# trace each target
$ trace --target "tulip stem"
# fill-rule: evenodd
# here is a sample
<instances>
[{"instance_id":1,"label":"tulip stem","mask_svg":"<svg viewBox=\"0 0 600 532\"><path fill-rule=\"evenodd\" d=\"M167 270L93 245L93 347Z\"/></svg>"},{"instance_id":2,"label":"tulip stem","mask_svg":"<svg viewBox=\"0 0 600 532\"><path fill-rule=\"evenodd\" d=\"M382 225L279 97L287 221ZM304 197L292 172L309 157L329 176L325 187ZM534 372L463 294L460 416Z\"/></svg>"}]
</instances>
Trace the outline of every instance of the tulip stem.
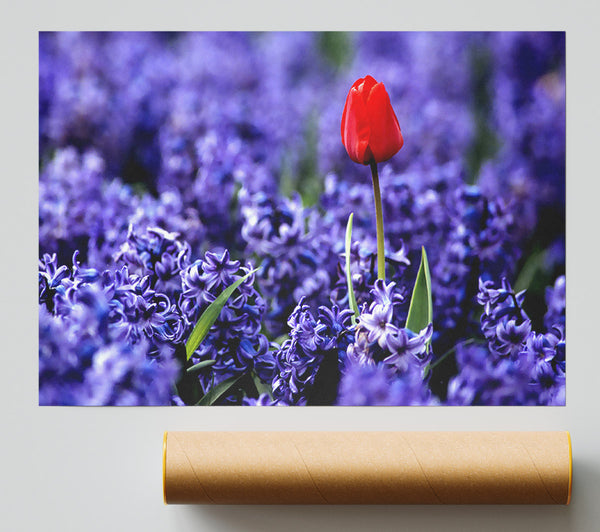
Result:
<instances>
[{"instance_id":1,"label":"tulip stem","mask_svg":"<svg viewBox=\"0 0 600 532\"><path fill-rule=\"evenodd\" d=\"M377 240L377 255L378 279L385 280L385 262L384 239L383 217L382 208L381 197L378 174L376 161L372 161L370 164L373 183L374 197L376 216Z\"/></svg>"}]
</instances>

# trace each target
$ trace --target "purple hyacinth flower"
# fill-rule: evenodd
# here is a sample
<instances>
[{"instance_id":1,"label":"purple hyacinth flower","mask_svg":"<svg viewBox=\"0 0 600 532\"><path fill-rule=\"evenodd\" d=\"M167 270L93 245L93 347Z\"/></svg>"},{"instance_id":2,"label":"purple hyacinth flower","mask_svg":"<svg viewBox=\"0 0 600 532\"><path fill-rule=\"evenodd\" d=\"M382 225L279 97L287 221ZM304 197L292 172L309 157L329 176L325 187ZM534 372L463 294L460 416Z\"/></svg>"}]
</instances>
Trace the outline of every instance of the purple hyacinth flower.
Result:
<instances>
[{"instance_id":1,"label":"purple hyacinth flower","mask_svg":"<svg viewBox=\"0 0 600 532\"><path fill-rule=\"evenodd\" d=\"M501 356L507 356L514 357L520 352L523 344L528 337L531 331L531 323L528 319L517 325L516 320L512 319L498 323L495 333L497 340L494 344L494 351Z\"/></svg>"},{"instance_id":2,"label":"purple hyacinth flower","mask_svg":"<svg viewBox=\"0 0 600 532\"><path fill-rule=\"evenodd\" d=\"M406 371L411 363L411 358L415 360L420 364L424 364L428 359L428 351L427 344L431 339L433 331L433 327L430 323L428 326L416 334L408 329L398 329L396 334L391 336L389 340L390 350L392 354L385 358L384 362L394 366L400 371Z\"/></svg>"},{"instance_id":3,"label":"purple hyacinth flower","mask_svg":"<svg viewBox=\"0 0 600 532\"><path fill-rule=\"evenodd\" d=\"M381 348L392 350L390 343L393 336L398 334L398 328L391 323L393 312L392 305L388 303L387 305L375 304L369 313L365 313L360 316L360 324L368 330L367 340L371 343L377 342Z\"/></svg>"}]
</instances>

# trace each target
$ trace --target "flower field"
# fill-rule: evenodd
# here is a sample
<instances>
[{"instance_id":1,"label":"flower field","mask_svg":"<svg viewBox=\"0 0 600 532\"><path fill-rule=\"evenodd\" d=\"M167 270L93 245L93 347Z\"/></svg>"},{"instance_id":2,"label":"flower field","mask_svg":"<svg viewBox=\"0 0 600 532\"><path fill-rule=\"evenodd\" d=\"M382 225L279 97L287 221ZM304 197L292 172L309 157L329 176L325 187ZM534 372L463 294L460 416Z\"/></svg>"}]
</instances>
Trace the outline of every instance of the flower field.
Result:
<instances>
[{"instance_id":1,"label":"flower field","mask_svg":"<svg viewBox=\"0 0 600 532\"><path fill-rule=\"evenodd\" d=\"M39 33L39 403L50 405L565 405L565 33L230 33Z\"/></svg>"}]
</instances>

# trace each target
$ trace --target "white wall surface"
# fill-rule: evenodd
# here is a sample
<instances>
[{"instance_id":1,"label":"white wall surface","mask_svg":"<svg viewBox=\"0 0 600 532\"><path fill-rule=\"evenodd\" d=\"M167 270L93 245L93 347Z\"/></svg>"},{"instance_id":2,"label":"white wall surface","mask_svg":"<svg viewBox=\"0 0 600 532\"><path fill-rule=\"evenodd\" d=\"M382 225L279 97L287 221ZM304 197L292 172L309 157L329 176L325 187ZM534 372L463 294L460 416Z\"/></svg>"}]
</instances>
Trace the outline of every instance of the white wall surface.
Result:
<instances>
[{"instance_id":1,"label":"white wall surface","mask_svg":"<svg viewBox=\"0 0 600 532\"><path fill-rule=\"evenodd\" d=\"M106 0L89 4L73 1L4 3L0 13L0 148L1 192L0 203L0 324L2 335L0 367L2 427L0 435L0 530L13 531L257 531L315 531L319 530L376 531L596 531L600 530L600 433L599 429L600 351L600 257L598 232L600 227L599 61L598 8L593 2L515 1L392 2L352 1L329 3L312 0L301 3L223 1L206 6L204 2ZM567 30L567 199L568 367L566 407L384 408L137 408L66 408L37 406L37 305L36 286L37 242L37 36L38 30L88 29L232 29L469 29ZM163 506L161 467L162 435L164 430L571 430L573 443L574 477L572 504L568 507L428 506L332 507Z\"/></svg>"}]
</instances>

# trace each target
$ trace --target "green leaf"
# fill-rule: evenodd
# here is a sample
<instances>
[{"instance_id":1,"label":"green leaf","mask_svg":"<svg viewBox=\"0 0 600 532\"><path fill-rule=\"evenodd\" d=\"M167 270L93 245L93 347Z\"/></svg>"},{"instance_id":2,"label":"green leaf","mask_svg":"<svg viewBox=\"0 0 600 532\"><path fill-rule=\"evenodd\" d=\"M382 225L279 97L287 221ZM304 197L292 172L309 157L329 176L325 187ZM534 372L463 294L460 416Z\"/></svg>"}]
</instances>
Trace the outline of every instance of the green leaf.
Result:
<instances>
[{"instance_id":1,"label":"green leaf","mask_svg":"<svg viewBox=\"0 0 600 532\"><path fill-rule=\"evenodd\" d=\"M458 343L454 346L448 350L442 355L432 362L427 365L424 371L423 376L424 380L428 376L429 372L436 368L439 365L449 356L455 353L459 346L465 346L473 344L479 344L484 345L488 342L473 338L471 338Z\"/></svg>"},{"instance_id":2,"label":"green leaf","mask_svg":"<svg viewBox=\"0 0 600 532\"><path fill-rule=\"evenodd\" d=\"M356 319L359 315L359 312L353 288L351 270L351 243L352 231L353 213L351 213L348 220L347 224L345 242L345 258L346 276L348 291L350 309L354 311L354 315L352 317L352 322L354 326L356 323Z\"/></svg>"},{"instance_id":3,"label":"green leaf","mask_svg":"<svg viewBox=\"0 0 600 532\"><path fill-rule=\"evenodd\" d=\"M198 363L190 367L186 370L188 373L201 370L202 369L206 367L210 367L216 363L216 360L206 360Z\"/></svg>"},{"instance_id":4,"label":"green leaf","mask_svg":"<svg viewBox=\"0 0 600 532\"><path fill-rule=\"evenodd\" d=\"M204 339L213 325L227 301L237 287L251 275L259 269L255 268L226 288L209 306L203 313L196 324L186 344L186 351L187 361L192 355Z\"/></svg>"},{"instance_id":5,"label":"green leaf","mask_svg":"<svg viewBox=\"0 0 600 532\"><path fill-rule=\"evenodd\" d=\"M406 323L406 328L416 333L420 331L433 321L431 282L429 267L426 252L424 247L422 247L422 256L421 261L412 295Z\"/></svg>"},{"instance_id":6,"label":"green leaf","mask_svg":"<svg viewBox=\"0 0 600 532\"><path fill-rule=\"evenodd\" d=\"M212 405L232 388L244 375L237 375L229 378L223 381L212 388L204 395L196 405L199 406L208 406Z\"/></svg>"},{"instance_id":7,"label":"green leaf","mask_svg":"<svg viewBox=\"0 0 600 532\"><path fill-rule=\"evenodd\" d=\"M288 333L282 335L277 337L274 341L276 343L280 345L281 346L284 342L290 338Z\"/></svg>"},{"instance_id":8,"label":"green leaf","mask_svg":"<svg viewBox=\"0 0 600 532\"><path fill-rule=\"evenodd\" d=\"M530 288L536 278L542 274L546 268L546 263L548 251L537 248L534 247L522 268L513 286L515 291L518 292Z\"/></svg>"},{"instance_id":9,"label":"green leaf","mask_svg":"<svg viewBox=\"0 0 600 532\"><path fill-rule=\"evenodd\" d=\"M273 399L273 395L271 386L263 382L254 371L251 374L254 384L257 390L259 396L263 394L268 394L271 399Z\"/></svg>"}]
</instances>

